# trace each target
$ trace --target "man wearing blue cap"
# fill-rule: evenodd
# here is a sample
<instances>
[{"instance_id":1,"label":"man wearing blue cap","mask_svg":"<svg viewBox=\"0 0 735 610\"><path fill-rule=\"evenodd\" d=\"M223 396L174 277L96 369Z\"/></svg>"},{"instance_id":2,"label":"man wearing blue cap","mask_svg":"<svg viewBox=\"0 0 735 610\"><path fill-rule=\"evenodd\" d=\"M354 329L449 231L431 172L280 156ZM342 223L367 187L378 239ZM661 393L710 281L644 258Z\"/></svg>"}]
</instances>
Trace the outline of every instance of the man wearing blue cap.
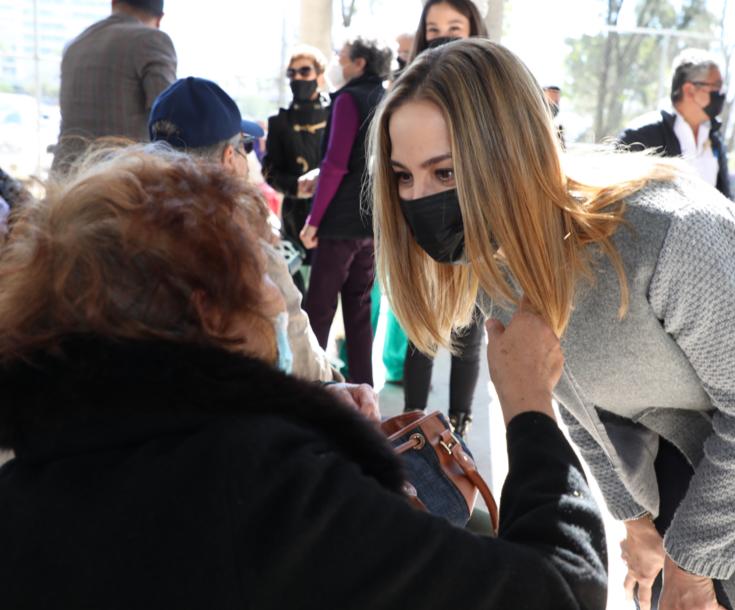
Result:
<instances>
[{"instance_id":1,"label":"man wearing blue cap","mask_svg":"<svg viewBox=\"0 0 735 610\"><path fill-rule=\"evenodd\" d=\"M252 150L255 138L263 137L263 130L255 123L242 120L240 112L234 100L214 82L201 78L189 77L177 81L162 93L154 103L149 120L149 134L152 141L165 141L174 148L202 160L221 164L235 175L248 179L247 153ZM294 284L286 262L274 246L262 240L263 250L266 256L268 273L281 291L286 302L289 316L288 329L289 344L293 353L293 374L306 379L326 381L342 381L341 375L332 369L328 358L314 336L306 314L301 308L301 294ZM329 387L364 412L373 412L378 407L371 387L339 384Z\"/></svg>"},{"instance_id":2,"label":"man wearing blue cap","mask_svg":"<svg viewBox=\"0 0 735 610\"><path fill-rule=\"evenodd\" d=\"M150 141L165 141L175 148L197 157L222 164L233 173L244 178L248 176L247 154L252 151L255 139L264 136L262 128L255 123L242 120L240 111L232 98L214 82L196 77L189 77L177 81L164 91L154 102L148 122Z\"/></svg>"},{"instance_id":3,"label":"man wearing blue cap","mask_svg":"<svg viewBox=\"0 0 735 610\"><path fill-rule=\"evenodd\" d=\"M221 164L231 172L246 179L248 175L247 154L252 151L255 138L263 137L263 129L255 123L243 120L235 101L215 83L201 78L189 77L177 81L161 94L154 103L149 120L149 134L152 142L163 141L175 148L200 159ZM301 307L301 294L295 285L285 260L273 245L261 239L261 244L266 257L268 274L281 291L287 306L288 319L288 339L293 356L293 374L304 379L328 382L343 381L342 376L332 368L328 357L317 341L306 314ZM372 419L379 418L377 396L370 385L335 383L326 387L344 401Z\"/></svg>"},{"instance_id":4,"label":"man wearing blue cap","mask_svg":"<svg viewBox=\"0 0 735 610\"><path fill-rule=\"evenodd\" d=\"M141 142L148 140L147 120L154 99L176 79L177 58L171 38L159 29L163 13L163 0L112 0L112 13L109 17L90 26L68 45L62 58L60 100L61 126L52 169L57 173L64 174L77 157L83 154L89 143L100 137L122 137Z\"/></svg>"}]
</instances>

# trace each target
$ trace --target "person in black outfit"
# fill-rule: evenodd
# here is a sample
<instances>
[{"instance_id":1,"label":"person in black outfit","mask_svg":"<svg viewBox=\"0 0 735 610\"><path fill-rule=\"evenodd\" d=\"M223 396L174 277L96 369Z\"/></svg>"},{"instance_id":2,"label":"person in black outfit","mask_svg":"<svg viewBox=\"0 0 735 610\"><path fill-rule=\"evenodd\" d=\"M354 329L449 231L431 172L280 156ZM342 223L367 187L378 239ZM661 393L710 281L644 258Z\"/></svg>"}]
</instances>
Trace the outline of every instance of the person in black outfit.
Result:
<instances>
[{"instance_id":1,"label":"person in black outfit","mask_svg":"<svg viewBox=\"0 0 735 610\"><path fill-rule=\"evenodd\" d=\"M221 169L182 159L128 152L70 183L41 208L29 210L0 262L0 446L17 454L0 469L0 593L3 607L24 610L55 608L157 609L248 608L263 610L450 608L477 610L513 608L602 610L606 602L606 549L602 521L576 456L555 424L550 395L564 362L556 336L538 316L520 312L506 329L491 321L490 367L507 423L509 470L502 496L498 539L475 535L412 507L402 493L403 476L397 456L376 427L322 389L274 369L278 347L255 237L238 220L236 198L243 188Z\"/></svg>"},{"instance_id":2,"label":"person in black outfit","mask_svg":"<svg viewBox=\"0 0 735 610\"><path fill-rule=\"evenodd\" d=\"M728 169L727 153L721 137L721 124L716 118L722 110L725 99L722 74L717 64L709 54L696 48L683 51L675 60L670 96L673 108L671 112L663 110L651 121L643 125L626 129L618 137L619 144L633 151L651 148L656 149L666 157L684 156L694 167L701 177L727 197L732 199Z\"/></svg>"},{"instance_id":3,"label":"person in black outfit","mask_svg":"<svg viewBox=\"0 0 735 610\"><path fill-rule=\"evenodd\" d=\"M293 96L293 101L287 109L280 109L278 114L269 118L263 170L266 182L284 195L281 212L283 235L305 254L304 264L310 264L310 252L304 249L299 236L310 210L311 198L299 185L298 178L319 167L322 156L322 141L328 114L328 108L319 91L325 87L324 74L326 61L320 50L308 46L300 46L292 53L286 73ZM294 273L294 280L301 293L305 295L305 283L301 273Z\"/></svg>"},{"instance_id":4,"label":"person in black outfit","mask_svg":"<svg viewBox=\"0 0 735 610\"><path fill-rule=\"evenodd\" d=\"M357 36L345 42L339 53L335 71L328 74L333 86L341 85L333 94L323 145L323 154L317 182L308 183L307 177L301 179L308 188L315 189L312 207L300 234L303 245L314 250L310 283L304 306L319 344L326 350L331 326L340 296L344 322L349 379L354 383L373 384L372 359L371 291L374 283L374 253L371 204L365 185L367 178L366 139L373 114L385 93L384 82L390 74L392 50L381 42Z\"/></svg>"},{"instance_id":5,"label":"person in black outfit","mask_svg":"<svg viewBox=\"0 0 735 610\"><path fill-rule=\"evenodd\" d=\"M480 315L477 311L472 323L460 332L453 333L452 341L457 350L451 357L448 416L454 432L466 438L472 421L472 404L479 374L480 354L483 338L483 331ZM472 0L428 0L424 5L415 36L411 60L426 49L441 45L453 40L470 37L487 37L487 29L476 5ZM409 341L404 367L404 410L426 410L430 390L434 359L421 352Z\"/></svg>"}]
</instances>

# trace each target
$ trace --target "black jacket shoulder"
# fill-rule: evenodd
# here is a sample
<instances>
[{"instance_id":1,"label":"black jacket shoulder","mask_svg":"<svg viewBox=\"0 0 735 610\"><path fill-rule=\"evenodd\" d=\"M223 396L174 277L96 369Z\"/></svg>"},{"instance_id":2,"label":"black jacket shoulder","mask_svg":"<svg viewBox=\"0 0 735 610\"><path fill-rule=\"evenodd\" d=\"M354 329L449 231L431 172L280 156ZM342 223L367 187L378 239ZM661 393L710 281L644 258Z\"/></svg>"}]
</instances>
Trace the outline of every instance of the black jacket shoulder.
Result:
<instances>
[{"instance_id":1,"label":"black jacket shoulder","mask_svg":"<svg viewBox=\"0 0 735 610\"><path fill-rule=\"evenodd\" d=\"M206 608L398 610L410 605L429 608L603 609L606 601L605 544L601 519L575 455L552 420L538 413L519 416L508 425L509 472L500 503L501 521L499 539L479 537L412 508L401 495L402 471L395 454L376 429L319 387L288 377L260 362L207 347L156 342L109 341L85 337L72 340L57 350L1 367L0 438L18 454L0 470L0 598L8 608Z\"/></svg>"}]
</instances>

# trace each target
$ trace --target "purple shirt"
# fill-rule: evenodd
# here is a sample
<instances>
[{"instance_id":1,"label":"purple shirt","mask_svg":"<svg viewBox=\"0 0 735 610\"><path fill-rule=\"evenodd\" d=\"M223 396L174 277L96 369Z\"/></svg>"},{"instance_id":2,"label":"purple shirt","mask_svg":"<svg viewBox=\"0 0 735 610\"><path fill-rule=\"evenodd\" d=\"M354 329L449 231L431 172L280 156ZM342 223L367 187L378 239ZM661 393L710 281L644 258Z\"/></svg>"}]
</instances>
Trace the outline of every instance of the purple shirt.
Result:
<instances>
[{"instance_id":1,"label":"purple shirt","mask_svg":"<svg viewBox=\"0 0 735 610\"><path fill-rule=\"evenodd\" d=\"M332 108L332 121L329 139L325 156L321 163L318 185L313 199L311 212L306 224L314 227L318 227L331 202L336 194L344 177L348 172L348 166L353 147L358 134L360 119L359 110L355 101L351 94L344 93L336 99Z\"/></svg>"}]
</instances>

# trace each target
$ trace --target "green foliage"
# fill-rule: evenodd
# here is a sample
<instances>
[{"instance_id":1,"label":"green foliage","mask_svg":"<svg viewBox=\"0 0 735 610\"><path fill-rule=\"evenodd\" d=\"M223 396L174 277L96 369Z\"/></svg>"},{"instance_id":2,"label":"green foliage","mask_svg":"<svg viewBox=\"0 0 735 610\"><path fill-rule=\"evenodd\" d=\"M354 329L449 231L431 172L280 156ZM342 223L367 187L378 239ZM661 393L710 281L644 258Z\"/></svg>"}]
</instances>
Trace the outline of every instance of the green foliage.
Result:
<instances>
[{"instance_id":1,"label":"green foliage","mask_svg":"<svg viewBox=\"0 0 735 610\"><path fill-rule=\"evenodd\" d=\"M574 111L590 118L590 129L582 139L599 141L616 134L633 118L658 107L660 101L657 97L658 92L668 97L669 89L670 67L674 58L682 49L692 46L707 47L706 41L675 37L665 41L662 36L610 32L566 40L569 50L566 62L567 72L570 76L565 86L566 98ZM717 18L707 9L706 0L684 0L679 10L668 0L639 0L636 6L636 25L641 28L668 29L702 33L715 37L718 23ZM597 0L605 11L606 25L616 26L624 2L632 0ZM662 66L666 80L663 92L659 87Z\"/></svg>"}]
</instances>

